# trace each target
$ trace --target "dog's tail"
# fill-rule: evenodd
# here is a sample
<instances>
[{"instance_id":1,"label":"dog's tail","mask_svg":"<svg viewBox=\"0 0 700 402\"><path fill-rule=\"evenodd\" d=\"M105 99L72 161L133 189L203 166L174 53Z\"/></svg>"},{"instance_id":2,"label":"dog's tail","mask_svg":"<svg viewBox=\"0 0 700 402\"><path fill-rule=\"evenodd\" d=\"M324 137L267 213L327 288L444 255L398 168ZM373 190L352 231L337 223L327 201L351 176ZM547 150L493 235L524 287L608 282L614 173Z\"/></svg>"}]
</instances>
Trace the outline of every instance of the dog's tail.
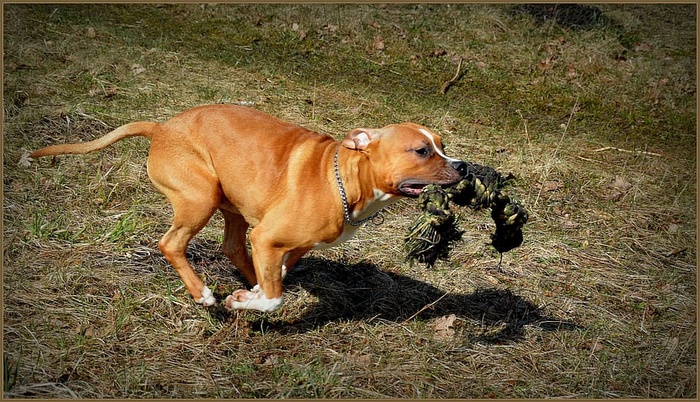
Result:
<instances>
[{"instance_id":1,"label":"dog's tail","mask_svg":"<svg viewBox=\"0 0 700 402\"><path fill-rule=\"evenodd\" d=\"M123 139L135 136L143 136L152 139L160 125L159 123L147 122L135 122L121 126L105 135L95 140L82 143L77 143L54 145L42 148L32 152L27 156L34 158L53 155L72 154L83 154L103 149Z\"/></svg>"}]
</instances>

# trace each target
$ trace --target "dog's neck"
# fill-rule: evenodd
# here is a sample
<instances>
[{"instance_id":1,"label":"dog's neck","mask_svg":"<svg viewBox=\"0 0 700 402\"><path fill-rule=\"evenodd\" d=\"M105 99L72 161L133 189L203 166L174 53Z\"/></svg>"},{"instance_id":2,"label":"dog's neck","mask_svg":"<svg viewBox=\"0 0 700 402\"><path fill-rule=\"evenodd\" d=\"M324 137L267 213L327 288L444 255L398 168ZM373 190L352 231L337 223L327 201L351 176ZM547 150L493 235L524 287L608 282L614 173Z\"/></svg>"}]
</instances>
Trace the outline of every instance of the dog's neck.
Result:
<instances>
[{"instance_id":1,"label":"dog's neck","mask_svg":"<svg viewBox=\"0 0 700 402\"><path fill-rule=\"evenodd\" d=\"M336 163L334 163L334 169L338 184L340 196L343 203L343 209L347 212L345 222L356 227L358 223L370 220L380 211L403 197L385 193L374 180L374 176L371 171L371 163L366 155L360 151L350 150L340 146L336 152Z\"/></svg>"}]
</instances>

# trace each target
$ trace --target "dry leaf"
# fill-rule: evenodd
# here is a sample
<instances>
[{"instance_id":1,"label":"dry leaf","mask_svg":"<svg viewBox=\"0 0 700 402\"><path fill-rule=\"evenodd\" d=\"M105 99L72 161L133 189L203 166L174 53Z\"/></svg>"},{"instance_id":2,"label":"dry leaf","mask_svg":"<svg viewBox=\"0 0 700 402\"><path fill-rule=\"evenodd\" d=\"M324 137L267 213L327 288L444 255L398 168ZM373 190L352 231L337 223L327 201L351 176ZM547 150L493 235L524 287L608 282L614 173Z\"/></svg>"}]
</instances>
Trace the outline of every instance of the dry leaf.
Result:
<instances>
[{"instance_id":1,"label":"dry leaf","mask_svg":"<svg viewBox=\"0 0 700 402\"><path fill-rule=\"evenodd\" d=\"M610 191L603 195L603 199L615 201L620 200L623 196L629 192L633 185L627 181L621 175L616 175L605 188Z\"/></svg>"},{"instance_id":2,"label":"dry leaf","mask_svg":"<svg viewBox=\"0 0 700 402\"><path fill-rule=\"evenodd\" d=\"M279 356L275 354L264 354L260 356L259 356L256 362L257 364L266 365L277 365L279 362Z\"/></svg>"},{"instance_id":3,"label":"dry leaf","mask_svg":"<svg viewBox=\"0 0 700 402\"><path fill-rule=\"evenodd\" d=\"M549 181L545 181L540 184L541 190L549 192L556 191L563 188L564 186L565 185L561 182L556 180L547 180Z\"/></svg>"},{"instance_id":4,"label":"dry leaf","mask_svg":"<svg viewBox=\"0 0 700 402\"><path fill-rule=\"evenodd\" d=\"M455 333L453 328L454 322L456 318L455 313L448 316L444 316L437 318L433 324L433 328L436 336L443 338L447 338L452 337Z\"/></svg>"},{"instance_id":5,"label":"dry leaf","mask_svg":"<svg viewBox=\"0 0 700 402\"><path fill-rule=\"evenodd\" d=\"M670 223L668 226L667 230L669 234L674 234L678 233L679 229L680 228L678 224L674 223Z\"/></svg>"},{"instance_id":6,"label":"dry leaf","mask_svg":"<svg viewBox=\"0 0 700 402\"><path fill-rule=\"evenodd\" d=\"M686 252L687 250L687 248L674 248L673 250L665 254L666 257L673 257L681 254Z\"/></svg>"},{"instance_id":7,"label":"dry leaf","mask_svg":"<svg viewBox=\"0 0 700 402\"><path fill-rule=\"evenodd\" d=\"M548 58L541 61L540 60L539 66L540 70L545 71L551 68L552 63L559 57L557 55L553 55Z\"/></svg>"},{"instance_id":8,"label":"dry leaf","mask_svg":"<svg viewBox=\"0 0 700 402\"><path fill-rule=\"evenodd\" d=\"M637 52L646 52L651 50L651 45L650 45L646 43L641 43L636 46L635 45L634 51Z\"/></svg>"},{"instance_id":9,"label":"dry leaf","mask_svg":"<svg viewBox=\"0 0 700 402\"><path fill-rule=\"evenodd\" d=\"M429 57L441 57L447 55L447 51L445 49L441 48L437 48L432 52L430 53Z\"/></svg>"},{"instance_id":10,"label":"dry leaf","mask_svg":"<svg viewBox=\"0 0 700 402\"><path fill-rule=\"evenodd\" d=\"M138 64L133 64L131 67L131 69L134 75L138 75L143 73L146 72L146 69L140 65Z\"/></svg>"},{"instance_id":11,"label":"dry leaf","mask_svg":"<svg viewBox=\"0 0 700 402\"><path fill-rule=\"evenodd\" d=\"M592 340L587 342L585 342L580 346L583 348L590 350L591 353L595 353L601 351L604 347L601 340L597 339Z\"/></svg>"},{"instance_id":12,"label":"dry leaf","mask_svg":"<svg viewBox=\"0 0 700 402\"><path fill-rule=\"evenodd\" d=\"M385 49L385 44L382 39L379 35L375 37L374 41L374 45L373 45L375 49L380 51Z\"/></svg>"},{"instance_id":13,"label":"dry leaf","mask_svg":"<svg viewBox=\"0 0 700 402\"><path fill-rule=\"evenodd\" d=\"M353 363L354 363L366 366L370 364L371 362L371 357L369 354L365 354L354 353L350 354L346 355L347 360Z\"/></svg>"}]
</instances>

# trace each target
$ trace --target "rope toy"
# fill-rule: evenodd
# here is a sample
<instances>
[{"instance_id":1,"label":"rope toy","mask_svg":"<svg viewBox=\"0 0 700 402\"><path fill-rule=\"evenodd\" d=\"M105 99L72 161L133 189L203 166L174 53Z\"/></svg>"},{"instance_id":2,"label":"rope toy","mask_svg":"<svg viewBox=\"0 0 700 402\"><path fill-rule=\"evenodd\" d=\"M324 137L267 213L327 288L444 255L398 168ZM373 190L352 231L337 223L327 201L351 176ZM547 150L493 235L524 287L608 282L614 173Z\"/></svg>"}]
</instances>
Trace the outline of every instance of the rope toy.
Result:
<instances>
[{"instance_id":1,"label":"rope toy","mask_svg":"<svg viewBox=\"0 0 700 402\"><path fill-rule=\"evenodd\" d=\"M488 207L491 209L491 216L496 225L496 231L491 236L491 244L501 255L521 245L523 240L521 227L528 221L528 213L520 201L501 192L502 187L514 178L511 174L505 178L493 168L468 162L468 173L460 182L446 188L433 184L426 186L419 195L418 201L422 212L410 227L406 236L404 246L407 253L407 260L423 263L430 267L434 265L437 259L446 260L455 242L460 240L464 232L458 228L459 219L450 209L450 201L460 206L467 206L475 210Z\"/></svg>"}]
</instances>

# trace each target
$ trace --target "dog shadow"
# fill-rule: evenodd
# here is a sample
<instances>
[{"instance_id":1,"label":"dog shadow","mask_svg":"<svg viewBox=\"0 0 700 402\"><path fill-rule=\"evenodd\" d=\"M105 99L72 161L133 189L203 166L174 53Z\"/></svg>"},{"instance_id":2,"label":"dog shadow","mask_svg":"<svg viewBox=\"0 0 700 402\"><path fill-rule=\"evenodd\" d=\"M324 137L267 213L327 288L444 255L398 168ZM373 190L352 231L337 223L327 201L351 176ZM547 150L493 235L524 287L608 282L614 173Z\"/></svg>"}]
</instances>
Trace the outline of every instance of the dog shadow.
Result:
<instances>
[{"instance_id":1,"label":"dog shadow","mask_svg":"<svg viewBox=\"0 0 700 402\"><path fill-rule=\"evenodd\" d=\"M509 290L497 289L479 289L471 293L448 293L424 282L400 274L384 271L369 263L346 264L316 257L308 257L301 260L289 273L285 279L285 287L292 292L302 289L316 297L318 301L306 309L298 319L281 321L264 317L250 326L266 332L297 333L311 331L331 322L383 319L392 322L400 322L411 319L426 320L453 314L457 317L480 322L482 326L482 333L473 335L472 341L495 344L524 340L526 325L536 326L546 331L581 329L576 323L546 316L536 305Z\"/></svg>"}]
</instances>

